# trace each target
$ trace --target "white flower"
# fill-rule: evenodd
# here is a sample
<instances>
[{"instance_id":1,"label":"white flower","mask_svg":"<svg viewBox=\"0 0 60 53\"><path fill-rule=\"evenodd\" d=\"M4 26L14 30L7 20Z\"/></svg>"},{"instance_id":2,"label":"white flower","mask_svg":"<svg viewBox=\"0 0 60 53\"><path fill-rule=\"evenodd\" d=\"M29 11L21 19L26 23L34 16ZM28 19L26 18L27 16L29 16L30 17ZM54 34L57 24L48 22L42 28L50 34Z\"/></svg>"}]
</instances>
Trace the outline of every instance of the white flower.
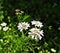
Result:
<instances>
[{"instance_id":1,"label":"white flower","mask_svg":"<svg viewBox=\"0 0 60 53\"><path fill-rule=\"evenodd\" d=\"M14 10L17 12L18 12L21 10L19 9Z\"/></svg>"},{"instance_id":2,"label":"white flower","mask_svg":"<svg viewBox=\"0 0 60 53\"><path fill-rule=\"evenodd\" d=\"M51 48L52 53L53 52L55 52L57 51L53 48Z\"/></svg>"},{"instance_id":3,"label":"white flower","mask_svg":"<svg viewBox=\"0 0 60 53\"><path fill-rule=\"evenodd\" d=\"M18 27L18 31L19 29L20 31L28 29L28 27L30 27L29 23L27 22L23 22L19 23L17 27Z\"/></svg>"},{"instance_id":4,"label":"white flower","mask_svg":"<svg viewBox=\"0 0 60 53\"><path fill-rule=\"evenodd\" d=\"M38 27L43 27L42 22L33 20L31 23L33 24L31 25L34 25Z\"/></svg>"},{"instance_id":5,"label":"white flower","mask_svg":"<svg viewBox=\"0 0 60 53\"><path fill-rule=\"evenodd\" d=\"M1 25L0 27L0 31L2 29Z\"/></svg>"},{"instance_id":6,"label":"white flower","mask_svg":"<svg viewBox=\"0 0 60 53\"><path fill-rule=\"evenodd\" d=\"M20 13L16 12L15 14L18 15Z\"/></svg>"},{"instance_id":7,"label":"white flower","mask_svg":"<svg viewBox=\"0 0 60 53\"><path fill-rule=\"evenodd\" d=\"M3 42L3 39L0 39L1 42Z\"/></svg>"},{"instance_id":8,"label":"white flower","mask_svg":"<svg viewBox=\"0 0 60 53\"><path fill-rule=\"evenodd\" d=\"M29 36L33 37L31 38L40 39L41 41L42 37L43 35L44 37L43 32L43 30L37 29L38 28L34 28L30 29L30 30L29 34L28 32Z\"/></svg>"},{"instance_id":9,"label":"white flower","mask_svg":"<svg viewBox=\"0 0 60 53\"><path fill-rule=\"evenodd\" d=\"M8 27L4 27L3 30L3 31L7 31L8 29Z\"/></svg>"},{"instance_id":10,"label":"white flower","mask_svg":"<svg viewBox=\"0 0 60 53\"><path fill-rule=\"evenodd\" d=\"M24 13L24 11L21 11L21 13Z\"/></svg>"},{"instance_id":11,"label":"white flower","mask_svg":"<svg viewBox=\"0 0 60 53\"><path fill-rule=\"evenodd\" d=\"M8 24L4 22L0 24L2 25L0 26L6 26Z\"/></svg>"}]
</instances>

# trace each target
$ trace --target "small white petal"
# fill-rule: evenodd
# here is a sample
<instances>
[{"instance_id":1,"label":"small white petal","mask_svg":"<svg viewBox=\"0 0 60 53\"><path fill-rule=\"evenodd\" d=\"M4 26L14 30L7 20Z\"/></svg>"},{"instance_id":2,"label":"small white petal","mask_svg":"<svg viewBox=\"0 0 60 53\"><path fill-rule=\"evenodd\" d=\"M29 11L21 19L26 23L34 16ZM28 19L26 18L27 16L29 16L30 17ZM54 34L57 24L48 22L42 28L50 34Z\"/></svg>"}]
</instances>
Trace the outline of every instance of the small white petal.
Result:
<instances>
[{"instance_id":1,"label":"small white petal","mask_svg":"<svg viewBox=\"0 0 60 53\"><path fill-rule=\"evenodd\" d=\"M42 38L42 36L39 36L40 41Z\"/></svg>"},{"instance_id":2,"label":"small white petal","mask_svg":"<svg viewBox=\"0 0 60 53\"><path fill-rule=\"evenodd\" d=\"M30 34L31 34L31 32L27 33Z\"/></svg>"},{"instance_id":3,"label":"small white petal","mask_svg":"<svg viewBox=\"0 0 60 53\"><path fill-rule=\"evenodd\" d=\"M44 33L42 29L40 32L40 33L43 37L44 36L43 33Z\"/></svg>"},{"instance_id":4,"label":"small white petal","mask_svg":"<svg viewBox=\"0 0 60 53\"><path fill-rule=\"evenodd\" d=\"M33 20L32 22L31 20L32 25L33 25L37 22Z\"/></svg>"},{"instance_id":5,"label":"small white petal","mask_svg":"<svg viewBox=\"0 0 60 53\"><path fill-rule=\"evenodd\" d=\"M36 40L39 38L35 37Z\"/></svg>"},{"instance_id":6,"label":"small white petal","mask_svg":"<svg viewBox=\"0 0 60 53\"><path fill-rule=\"evenodd\" d=\"M31 36L33 40L34 36L34 35Z\"/></svg>"}]
</instances>

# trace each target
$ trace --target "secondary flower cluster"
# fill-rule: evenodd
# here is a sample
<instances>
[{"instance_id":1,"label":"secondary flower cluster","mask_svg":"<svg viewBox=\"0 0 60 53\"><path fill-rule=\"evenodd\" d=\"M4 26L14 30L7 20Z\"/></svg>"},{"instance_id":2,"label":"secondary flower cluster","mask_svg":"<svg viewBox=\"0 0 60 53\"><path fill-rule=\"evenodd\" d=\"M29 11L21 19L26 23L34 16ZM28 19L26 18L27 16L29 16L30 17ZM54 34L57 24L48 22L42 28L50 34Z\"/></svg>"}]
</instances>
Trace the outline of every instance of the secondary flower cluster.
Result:
<instances>
[{"instance_id":1,"label":"secondary flower cluster","mask_svg":"<svg viewBox=\"0 0 60 53\"><path fill-rule=\"evenodd\" d=\"M34 38L32 39L37 39L41 40L42 38L42 36L44 36L43 32L44 34L43 30L40 29L44 26L43 25L42 22L33 20L32 22L31 20L31 24L35 26L36 27L31 28L28 33L30 37ZM31 27L29 23L27 22L21 22L20 24L19 22L17 28L18 26L18 30L22 31L28 29L28 27Z\"/></svg>"},{"instance_id":2,"label":"secondary flower cluster","mask_svg":"<svg viewBox=\"0 0 60 53\"><path fill-rule=\"evenodd\" d=\"M4 29L3 30L3 31L7 31L8 30L7 23L4 22L0 24L0 30Z\"/></svg>"}]
</instances>

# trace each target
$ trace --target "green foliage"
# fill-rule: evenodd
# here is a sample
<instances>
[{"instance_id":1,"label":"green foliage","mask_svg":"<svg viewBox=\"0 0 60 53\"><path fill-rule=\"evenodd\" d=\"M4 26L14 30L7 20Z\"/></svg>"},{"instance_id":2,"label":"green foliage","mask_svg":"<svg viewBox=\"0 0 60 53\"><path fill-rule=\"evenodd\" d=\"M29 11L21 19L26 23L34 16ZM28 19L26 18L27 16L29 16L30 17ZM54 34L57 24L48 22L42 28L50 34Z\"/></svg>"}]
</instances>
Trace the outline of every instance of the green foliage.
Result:
<instances>
[{"instance_id":1,"label":"green foliage","mask_svg":"<svg viewBox=\"0 0 60 53\"><path fill-rule=\"evenodd\" d=\"M3 36L1 40L0 38L1 42L0 46L1 44L0 48L1 52L4 53L28 53L29 51L33 51L31 52L35 53L34 48L37 44L38 41L32 40L30 40L32 39L23 35L25 34L22 34L22 36L17 35L19 34L13 34L16 33L11 30L6 31L8 32L3 32ZM3 51L2 52L2 50L3 50Z\"/></svg>"},{"instance_id":2,"label":"green foliage","mask_svg":"<svg viewBox=\"0 0 60 53\"><path fill-rule=\"evenodd\" d=\"M2 28L2 30L0 30L0 53L60 53L60 1L56 0L48 0L50 1L46 0L0 0L0 24L3 22L5 22L9 25L6 25L10 28L8 30L4 32ZM41 20L43 22L44 26L42 29L44 30L44 38L43 36L42 40L39 40L37 41L33 39L33 41L31 38L27 37L29 35L27 34L23 34L28 32L25 32L25 31L21 33L21 32L17 30L17 26L18 22L30 22L31 20L35 20L33 19L37 20ZM15 10L18 9L20 10L18 13L18 14L17 16ZM24 12L25 13L21 13L21 10L23 10ZM30 15L27 15L28 14ZM57 52L54 52L55 51Z\"/></svg>"},{"instance_id":3,"label":"green foliage","mask_svg":"<svg viewBox=\"0 0 60 53\"><path fill-rule=\"evenodd\" d=\"M21 22L29 20L30 21L29 17L30 19L30 15L25 14L25 16L22 12L18 12L17 17L18 21Z\"/></svg>"},{"instance_id":4,"label":"green foliage","mask_svg":"<svg viewBox=\"0 0 60 53\"><path fill-rule=\"evenodd\" d=\"M4 17L3 15L3 11L2 8L3 10L2 2L3 4L3 0L2 1L0 0L0 21L2 21Z\"/></svg>"}]
</instances>

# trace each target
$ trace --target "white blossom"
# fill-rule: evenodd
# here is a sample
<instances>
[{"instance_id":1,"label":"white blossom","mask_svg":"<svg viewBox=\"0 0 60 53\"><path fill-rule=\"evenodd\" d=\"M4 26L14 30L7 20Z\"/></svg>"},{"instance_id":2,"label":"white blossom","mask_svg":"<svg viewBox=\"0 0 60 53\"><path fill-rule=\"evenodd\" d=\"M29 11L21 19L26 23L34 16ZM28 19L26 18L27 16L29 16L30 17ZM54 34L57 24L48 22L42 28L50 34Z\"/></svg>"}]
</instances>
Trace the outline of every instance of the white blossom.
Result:
<instances>
[{"instance_id":1,"label":"white blossom","mask_svg":"<svg viewBox=\"0 0 60 53\"><path fill-rule=\"evenodd\" d=\"M7 31L8 29L8 27L4 27L3 30L3 31Z\"/></svg>"},{"instance_id":2,"label":"white blossom","mask_svg":"<svg viewBox=\"0 0 60 53\"><path fill-rule=\"evenodd\" d=\"M15 14L18 15L20 13L16 12Z\"/></svg>"},{"instance_id":3,"label":"white blossom","mask_svg":"<svg viewBox=\"0 0 60 53\"><path fill-rule=\"evenodd\" d=\"M21 13L24 13L24 11L21 11Z\"/></svg>"},{"instance_id":4,"label":"white blossom","mask_svg":"<svg viewBox=\"0 0 60 53\"><path fill-rule=\"evenodd\" d=\"M34 28L30 29L30 30L29 34L28 32L29 36L33 37L31 38L40 39L41 41L42 37L43 35L44 37L43 32L43 30L37 29L38 28Z\"/></svg>"},{"instance_id":5,"label":"white blossom","mask_svg":"<svg viewBox=\"0 0 60 53\"><path fill-rule=\"evenodd\" d=\"M43 27L43 26L42 22L33 20L31 23L33 24L31 25L34 25L38 27Z\"/></svg>"},{"instance_id":6,"label":"white blossom","mask_svg":"<svg viewBox=\"0 0 60 53\"><path fill-rule=\"evenodd\" d=\"M51 51L55 53L57 51L53 48L51 48Z\"/></svg>"},{"instance_id":7,"label":"white blossom","mask_svg":"<svg viewBox=\"0 0 60 53\"><path fill-rule=\"evenodd\" d=\"M1 42L3 42L3 39L0 39Z\"/></svg>"},{"instance_id":8,"label":"white blossom","mask_svg":"<svg viewBox=\"0 0 60 53\"><path fill-rule=\"evenodd\" d=\"M20 31L28 29L28 27L30 27L29 23L27 22L21 22L20 24L19 22L17 28L18 26L18 30L20 30Z\"/></svg>"},{"instance_id":9,"label":"white blossom","mask_svg":"<svg viewBox=\"0 0 60 53\"><path fill-rule=\"evenodd\" d=\"M21 10L19 9L14 10L17 12L18 12Z\"/></svg>"},{"instance_id":10,"label":"white blossom","mask_svg":"<svg viewBox=\"0 0 60 53\"><path fill-rule=\"evenodd\" d=\"M4 22L0 24L2 25L0 26L6 26L8 24Z\"/></svg>"}]
</instances>

